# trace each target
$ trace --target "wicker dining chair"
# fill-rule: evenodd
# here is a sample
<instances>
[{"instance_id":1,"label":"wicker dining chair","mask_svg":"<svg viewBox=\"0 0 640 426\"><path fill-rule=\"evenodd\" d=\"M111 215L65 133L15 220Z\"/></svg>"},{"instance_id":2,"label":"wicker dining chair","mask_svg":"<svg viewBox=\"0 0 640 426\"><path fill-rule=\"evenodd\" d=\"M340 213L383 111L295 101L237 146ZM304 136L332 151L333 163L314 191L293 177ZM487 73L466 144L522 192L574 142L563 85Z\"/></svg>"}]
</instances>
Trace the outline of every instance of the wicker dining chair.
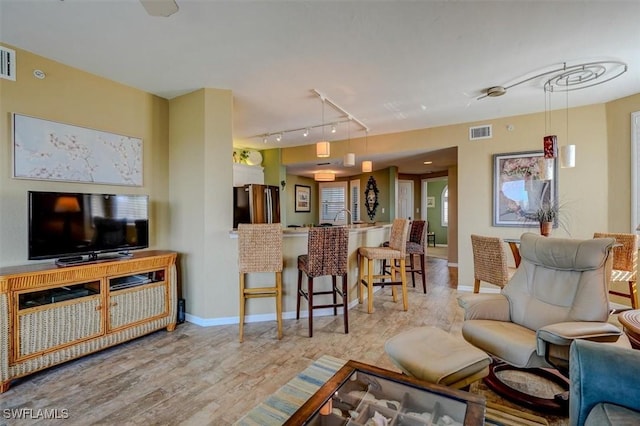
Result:
<instances>
[{"instance_id":1,"label":"wicker dining chair","mask_svg":"<svg viewBox=\"0 0 640 426\"><path fill-rule=\"evenodd\" d=\"M296 319L300 319L300 306L302 297L306 298L308 306L309 337L313 337L313 309L333 308L334 316L337 315L337 308L342 306L344 319L344 333L348 334L348 289L347 272L349 229L345 227L316 227L309 229L308 240L308 253L298 256L298 280L296 314ZM331 276L332 284L331 290L315 291L314 286L314 277ZM333 303L316 304L315 295L332 295ZM303 272L308 277L307 290L303 289L302 282ZM341 290L337 286L337 276L341 277ZM341 296L341 304L337 300L337 295Z\"/></svg>"},{"instance_id":2,"label":"wicker dining chair","mask_svg":"<svg viewBox=\"0 0 640 426\"><path fill-rule=\"evenodd\" d=\"M609 288L609 293L618 296L629 298L631 302L632 309L638 309L637 276L638 254L638 249L640 236L636 234L616 233L594 233L594 238L614 238L617 244L613 249L613 264L610 282L618 282L627 281L629 288L629 293L625 293Z\"/></svg>"},{"instance_id":3,"label":"wicker dining chair","mask_svg":"<svg viewBox=\"0 0 640 426\"><path fill-rule=\"evenodd\" d=\"M243 342L245 309L246 300L252 298L276 297L276 304L277 333L278 339L282 339L282 285L283 253L282 246L283 236L281 224L275 223L273 224L238 224L238 261L240 288L239 341ZM275 272L275 284L271 286L254 287L250 288L246 285L246 273L260 273L263 272Z\"/></svg>"},{"instance_id":4,"label":"wicker dining chair","mask_svg":"<svg viewBox=\"0 0 640 426\"><path fill-rule=\"evenodd\" d=\"M472 234L471 237L474 265L474 294L479 292L481 282L486 282L497 286L503 288L515 272L515 268L508 268L506 251L504 247L504 241L498 237L489 237Z\"/></svg>"},{"instance_id":5,"label":"wicker dining chair","mask_svg":"<svg viewBox=\"0 0 640 426\"><path fill-rule=\"evenodd\" d=\"M427 230L426 221L422 220L413 220L411 223L409 233L409 239L406 244L406 251L409 257L409 269L406 269L406 272L411 272L413 287L415 287L415 274L417 273L422 276L423 290L425 294L427 293L426 284L426 276L425 269L426 265L425 260L425 239ZM414 256L418 256L420 263L419 269L414 263ZM388 265L386 264L386 260L383 260L383 270L385 273L388 269ZM383 243L384 248L389 246L389 242L387 241Z\"/></svg>"},{"instance_id":6,"label":"wicker dining chair","mask_svg":"<svg viewBox=\"0 0 640 426\"><path fill-rule=\"evenodd\" d=\"M406 275L406 245L409 226L409 220L405 219L395 219L391 228L389 243L389 247L361 247L358 249L359 269L358 284L357 286L359 303L363 303L363 287L367 288L368 298L368 304L367 313L373 312L373 286L384 286L388 285L392 286L392 293L393 301L396 302L397 298L395 286L400 285L402 290L403 305L404 311L408 310ZM374 260L387 260L390 264L390 275L384 271L379 275L374 275ZM398 272L400 273L400 281L394 281ZM396 263L395 260L399 260L399 267ZM365 263L367 266L365 275Z\"/></svg>"}]
</instances>

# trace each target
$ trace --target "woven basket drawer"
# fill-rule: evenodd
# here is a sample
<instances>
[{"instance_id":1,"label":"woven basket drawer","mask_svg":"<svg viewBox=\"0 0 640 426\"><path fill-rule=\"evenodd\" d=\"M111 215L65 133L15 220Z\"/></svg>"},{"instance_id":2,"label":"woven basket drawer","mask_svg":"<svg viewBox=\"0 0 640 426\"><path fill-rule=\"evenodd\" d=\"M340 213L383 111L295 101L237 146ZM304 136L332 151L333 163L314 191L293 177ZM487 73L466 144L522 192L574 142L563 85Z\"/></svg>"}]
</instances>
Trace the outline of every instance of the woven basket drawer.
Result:
<instances>
[{"instance_id":1,"label":"woven basket drawer","mask_svg":"<svg viewBox=\"0 0 640 426\"><path fill-rule=\"evenodd\" d=\"M112 293L110 298L109 321L110 330L125 326L146 320L168 315L168 307L166 290L168 288L164 285L148 286L139 290L131 291L124 291L120 293Z\"/></svg>"},{"instance_id":2,"label":"woven basket drawer","mask_svg":"<svg viewBox=\"0 0 640 426\"><path fill-rule=\"evenodd\" d=\"M18 357L20 358L39 353L63 345L102 334L103 330L101 322L102 316L100 308L101 302L101 297L92 297L76 303L65 303L24 313L18 315L19 328Z\"/></svg>"}]
</instances>

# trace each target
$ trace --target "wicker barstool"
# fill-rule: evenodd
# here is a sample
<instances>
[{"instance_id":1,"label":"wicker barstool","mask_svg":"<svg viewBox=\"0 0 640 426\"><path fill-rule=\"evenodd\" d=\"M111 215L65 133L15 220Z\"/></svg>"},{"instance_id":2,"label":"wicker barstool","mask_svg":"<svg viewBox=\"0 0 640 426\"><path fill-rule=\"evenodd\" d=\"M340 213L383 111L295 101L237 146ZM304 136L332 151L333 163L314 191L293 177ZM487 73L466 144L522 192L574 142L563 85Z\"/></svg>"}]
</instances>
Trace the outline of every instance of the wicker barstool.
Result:
<instances>
[{"instance_id":1,"label":"wicker barstool","mask_svg":"<svg viewBox=\"0 0 640 426\"><path fill-rule=\"evenodd\" d=\"M406 244L406 251L409 256L410 269L407 269L406 272L411 272L413 287L415 287L415 273L422 275L423 290L425 294L427 293L426 286L425 261L425 239L427 227L426 226L426 221L422 220L415 220L411 222L409 234L409 239ZM418 270L414 264L414 257L416 254L419 258L420 262L420 267ZM385 259L383 262L383 271L386 273L388 266ZM389 246L389 241L383 243L384 248Z\"/></svg>"},{"instance_id":2,"label":"wicker barstool","mask_svg":"<svg viewBox=\"0 0 640 426\"><path fill-rule=\"evenodd\" d=\"M501 288L505 286L516 269L508 268L506 252L504 248L504 241L498 237L489 237L471 234L474 268L474 293L478 293L480 288L481 281L496 285Z\"/></svg>"},{"instance_id":3,"label":"wicker barstool","mask_svg":"<svg viewBox=\"0 0 640 426\"><path fill-rule=\"evenodd\" d=\"M623 297L630 298L632 309L638 309L637 278L638 249L639 241L639 236L635 234L615 233L595 233L593 238L614 238L617 244L613 249L613 264L610 282L614 282L627 281L629 286L629 293L624 293L614 290L609 289L609 293L615 295Z\"/></svg>"},{"instance_id":4,"label":"wicker barstool","mask_svg":"<svg viewBox=\"0 0 640 426\"><path fill-rule=\"evenodd\" d=\"M408 308L406 278L406 246L409 223L408 219L395 219L391 228L389 243L389 247L359 247L358 252L359 262L358 295L359 303L363 303L362 286L366 287L368 294L368 313L373 312L373 287L391 285L393 299L394 303L397 299L395 285L401 285L403 301L403 307L406 312ZM388 260L390 264L390 274L387 275L383 270L381 275L374 275L374 260ZM394 281L397 272L400 272L401 281ZM390 278L390 282L381 281L376 283L375 280L385 280ZM367 272L365 280L365 260L367 264ZM400 262L398 267L395 260Z\"/></svg>"},{"instance_id":5,"label":"wicker barstool","mask_svg":"<svg viewBox=\"0 0 640 426\"><path fill-rule=\"evenodd\" d=\"M282 240L282 229L279 223L272 224L238 224L238 247L239 251L238 260L240 287L240 315L239 340L243 342L245 307L246 299L252 298L275 297L276 303L277 334L278 339L282 339L282 275L283 263ZM275 273L275 286L261 287L248 288L246 284L246 273L271 272Z\"/></svg>"},{"instance_id":6,"label":"wicker barstool","mask_svg":"<svg viewBox=\"0 0 640 426\"><path fill-rule=\"evenodd\" d=\"M300 307L301 297L305 298L308 302L309 337L313 337L313 310L323 308L333 308L334 316L337 315L337 307L343 307L344 319L344 332L348 334L348 292L347 271L349 228L341 227L317 227L309 229L308 242L308 254L298 256L298 283L297 296L296 319L300 319ZM332 276L332 289L328 291L314 291L314 278L322 276ZM314 303L314 295L333 295L333 303L319 305ZM302 287L302 275L304 271L308 278L306 292ZM342 288L338 290L337 283L337 276L341 276ZM338 293L341 298L341 303L336 302Z\"/></svg>"}]
</instances>

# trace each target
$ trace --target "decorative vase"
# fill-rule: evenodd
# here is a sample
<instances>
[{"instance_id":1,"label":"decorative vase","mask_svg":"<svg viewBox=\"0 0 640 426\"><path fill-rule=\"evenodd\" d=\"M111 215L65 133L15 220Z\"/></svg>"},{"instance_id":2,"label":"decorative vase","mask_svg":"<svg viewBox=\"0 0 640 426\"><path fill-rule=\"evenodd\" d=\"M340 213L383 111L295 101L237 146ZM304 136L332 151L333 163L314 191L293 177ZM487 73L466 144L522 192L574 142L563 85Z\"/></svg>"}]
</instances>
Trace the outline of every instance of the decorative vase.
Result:
<instances>
[{"instance_id":1,"label":"decorative vase","mask_svg":"<svg viewBox=\"0 0 640 426\"><path fill-rule=\"evenodd\" d=\"M552 229L553 223L554 222L540 222L540 234L545 237L550 235Z\"/></svg>"}]
</instances>

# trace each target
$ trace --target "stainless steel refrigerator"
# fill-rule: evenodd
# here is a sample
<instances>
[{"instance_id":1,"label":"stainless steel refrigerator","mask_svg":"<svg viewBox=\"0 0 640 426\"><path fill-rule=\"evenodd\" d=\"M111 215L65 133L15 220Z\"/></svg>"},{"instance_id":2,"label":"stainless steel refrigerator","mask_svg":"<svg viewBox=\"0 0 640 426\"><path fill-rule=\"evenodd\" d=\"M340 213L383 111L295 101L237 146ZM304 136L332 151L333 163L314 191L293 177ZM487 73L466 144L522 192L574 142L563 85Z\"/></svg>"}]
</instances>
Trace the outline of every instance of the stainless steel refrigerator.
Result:
<instances>
[{"instance_id":1,"label":"stainless steel refrigerator","mask_svg":"<svg viewBox=\"0 0 640 426\"><path fill-rule=\"evenodd\" d=\"M254 184L251 184L240 187L234 187L234 223L233 227L236 229L239 223L280 223L280 188L277 186Z\"/></svg>"}]
</instances>

